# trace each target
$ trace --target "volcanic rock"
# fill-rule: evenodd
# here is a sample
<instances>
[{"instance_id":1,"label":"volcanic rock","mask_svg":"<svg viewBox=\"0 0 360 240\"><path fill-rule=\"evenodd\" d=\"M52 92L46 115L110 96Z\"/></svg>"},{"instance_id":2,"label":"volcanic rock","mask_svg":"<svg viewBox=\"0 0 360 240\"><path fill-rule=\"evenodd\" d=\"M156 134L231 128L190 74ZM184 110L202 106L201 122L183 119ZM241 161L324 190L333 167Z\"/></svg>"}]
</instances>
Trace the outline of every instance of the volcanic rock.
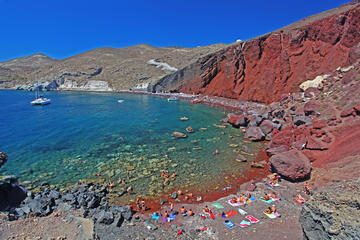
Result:
<instances>
[{"instance_id":1,"label":"volcanic rock","mask_svg":"<svg viewBox=\"0 0 360 240\"><path fill-rule=\"evenodd\" d=\"M353 114L354 110L352 107L351 109L345 110L340 113L340 116L343 118L350 116Z\"/></svg>"},{"instance_id":2,"label":"volcanic rock","mask_svg":"<svg viewBox=\"0 0 360 240\"><path fill-rule=\"evenodd\" d=\"M313 128L316 129L321 129L327 127L327 122L324 120L314 120L312 123Z\"/></svg>"},{"instance_id":3,"label":"volcanic rock","mask_svg":"<svg viewBox=\"0 0 360 240\"><path fill-rule=\"evenodd\" d=\"M305 102L304 108L304 112L306 116L312 115L319 111L320 103L314 100L311 100L306 103Z\"/></svg>"},{"instance_id":4,"label":"volcanic rock","mask_svg":"<svg viewBox=\"0 0 360 240\"><path fill-rule=\"evenodd\" d=\"M232 126L237 127L243 126L247 126L248 122L248 120L246 116L242 115L230 115L229 118L229 122Z\"/></svg>"},{"instance_id":5,"label":"volcanic rock","mask_svg":"<svg viewBox=\"0 0 360 240\"><path fill-rule=\"evenodd\" d=\"M300 125L304 125L308 126L312 124L312 120L311 117L305 116L295 116L293 119L295 125L300 126Z\"/></svg>"},{"instance_id":6,"label":"volcanic rock","mask_svg":"<svg viewBox=\"0 0 360 240\"><path fill-rule=\"evenodd\" d=\"M318 140L313 137L308 137L307 143L306 145L306 149L315 150L327 150L328 148L328 146L319 140Z\"/></svg>"},{"instance_id":7,"label":"volcanic rock","mask_svg":"<svg viewBox=\"0 0 360 240\"><path fill-rule=\"evenodd\" d=\"M246 138L252 141L260 141L264 140L265 136L260 127L249 127L246 131L245 138Z\"/></svg>"},{"instance_id":8,"label":"volcanic rock","mask_svg":"<svg viewBox=\"0 0 360 240\"><path fill-rule=\"evenodd\" d=\"M304 239L360 239L360 213L359 209L360 197L359 192L360 180L352 180L345 182L333 183L324 187L317 189L303 207L300 218L300 222L302 226L304 235Z\"/></svg>"},{"instance_id":9,"label":"volcanic rock","mask_svg":"<svg viewBox=\"0 0 360 240\"><path fill-rule=\"evenodd\" d=\"M269 120L265 120L261 123L260 127L262 131L265 135L271 133L271 132L273 128L273 123Z\"/></svg>"},{"instance_id":10,"label":"volcanic rock","mask_svg":"<svg viewBox=\"0 0 360 240\"><path fill-rule=\"evenodd\" d=\"M7 162L8 158L7 154L5 152L1 152L0 150L0 168Z\"/></svg>"},{"instance_id":11,"label":"volcanic rock","mask_svg":"<svg viewBox=\"0 0 360 240\"><path fill-rule=\"evenodd\" d=\"M280 174L283 178L292 181L296 181L303 180L309 178L312 168L309 160L304 154L297 150L294 149L287 152L280 153L272 156L269 161L270 162L271 170L276 173Z\"/></svg>"},{"instance_id":12,"label":"volcanic rock","mask_svg":"<svg viewBox=\"0 0 360 240\"><path fill-rule=\"evenodd\" d=\"M176 132L176 131L172 133L172 136L176 138L185 138L188 136L185 134L180 132Z\"/></svg>"},{"instance_id":13,"label":"volcanic rock","mask_svg":"<svg viewBox=\"0 0 360 240\"><path fill-rule=\"evenodd\" d=\"M163 91L176 90L180 92L199 94L237 99L247 101L252 101L268 103L279 100L282 95L297 91L304 80L313 79L320 84L325 78L324 73L331 72L339 66L348 66L356 62L354 55L360 41L360 35L355 33L360 32L359 16L360 12L359 2L355 1L341 6L331 11L324 12L307 18L271 33L243 42L236 43L226 48L202 58L187 68L166 77L153 86L152 91ZM319 88L319 84L313 87ZM311 87L309 83L306 88Z\"/></svg>"}]
</instances>

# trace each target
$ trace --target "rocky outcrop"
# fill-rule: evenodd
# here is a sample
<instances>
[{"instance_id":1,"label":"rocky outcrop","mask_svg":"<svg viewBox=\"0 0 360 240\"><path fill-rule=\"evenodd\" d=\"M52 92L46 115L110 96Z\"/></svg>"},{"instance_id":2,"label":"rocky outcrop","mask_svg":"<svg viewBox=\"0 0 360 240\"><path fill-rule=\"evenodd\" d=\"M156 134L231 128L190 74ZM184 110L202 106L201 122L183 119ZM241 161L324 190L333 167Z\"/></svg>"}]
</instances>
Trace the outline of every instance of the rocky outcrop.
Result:
<instances>
[{"instance_id":1,"label":"rocky outcrop","mask_svg":"<svg viewBox=\"0 0 360 240\"><path fill-rule=\"evenodd\" d=\"M335 183L316 190L314 194L310 198L303 207L300 219L304 234L304 239L334 239L339 240L356 239L360 239L360 209L360 197L359 192L360 180L353 180L345 182Z\"/></svg>"},{"instance_id":2,"label":"rocky outcrop","mask_svg":"<svg viewBox=\"0 0 360 240\"><path fill-rule=\"evenodd\" d=\"M358 2L352 2L343 6L302 20L292 25L263 36L243 42L237 43L227 48L202 58L195 63L172 74L167 76L152 87L152 91L165 91L174 90L189 93L201 93L207 95L219 96L243 100L248 100L269 103L280 99L283 93L295 92L299 89L299 85L305 81L316 79L317 83L324 78L324 74L339 67L346 67L352 64L360 55L360 7ZM316 83L314 87L319 87Z\"/></svg>"},{"instance_id":3,"label":"rocky outcrop","mask_svg":"<svg viewBox=\"0 0 360 240\"><path fill-rule=\"evenodd\" d=\"M260 127L250 127L246 130L245 137L246 138L252 141L260 141L264 140L265 136L265 135L262 131Z\"/></svg>"},{"instance_id":4,"label":"rocky outcrop","mask_svg":"<svg viewBox=\"0 0 360 240\"><path fill-rule=\"evenodd\" d=\"M309 178L311 171L311 165L309 160L304 154L297 150L295 149L289 151L280 153L272 156L269 161L270 162L271 170L276 173L280 174L283 178L292 181L296 181L303 180Z\"/></svg>"},{"instance_id":5,"label":"rocky outcrop","mask_svg":"<svg viewBox=\"0 0 360 240\"><path fill-rule=\"evenodd\" d=\"M8 158L7 154L5 152L1 152L0 150L0 168L7 162Z\"/></svg>"}]
</instances>

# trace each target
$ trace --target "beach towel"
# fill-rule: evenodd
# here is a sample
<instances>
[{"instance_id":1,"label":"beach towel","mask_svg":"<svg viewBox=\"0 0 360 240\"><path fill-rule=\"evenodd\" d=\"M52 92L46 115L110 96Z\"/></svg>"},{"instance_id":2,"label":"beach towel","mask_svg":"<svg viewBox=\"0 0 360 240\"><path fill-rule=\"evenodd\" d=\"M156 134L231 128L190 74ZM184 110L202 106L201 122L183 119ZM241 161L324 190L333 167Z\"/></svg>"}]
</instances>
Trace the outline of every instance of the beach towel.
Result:
<instances>
[{"instance_id":1,"label":"beach towel","mask_svg":"<svg viewBox=\"0 0 360 240\"><path fill-rule=\"evenodd\" d=\"M272 186L268 184L266 184L264 185L272 189L276 189L276 186Z\"/></svg>"},{"instance_id":2,"label":"beach towel","mask_svg":"<svg viewBox=\"0 0 360 240\"><path fill-rule=\"evenodd\" d=\"M158 220L160 218L160 214L153 213L152 218L153 219Z\"/></svg>"},{"instance_id":3,"label":"beach towel","mask_svg":"<svg viewBox=\"0 0 360 240\"><path fill-rule=\"evenodd\" d=\"M214 208L222 209L225 207L219 203L213 203L212 206L216 207Z\"/></svg>"},{"instance_id":4,"label":"beach towel","mask_svg":"<svg viewBox=\"0 0 360 240\"><path fill-rule=\"evenodd\" d=\"M168 218L168 221L174 221L175 219L176 214L170 214Z\"/></svg>"},{"instance_id":5,"label":"beach towel","mask_svg":"<svg viewBox=\"0 0 360 240\"><path fill-rule=\"evenodd\" d=\"M227 203L234 207L236 207L244 205L244 203L242 202L238 202L238 201L234 203L231 202L231 200L228 200Z\"/></svg>"},{"instance_id":6,"label":"beach towel","mask_svg":"<svg viewBox=\"0 0 360 240\"><path fill-rule=\"evenodd\" d=\"M263 212L265 215L271 219L273 219L277 217L272 213L269 214L265 212Z\"/></svg>"},{"instance_id":7,"label":"beach towel","mask_svg":"<svg viewBox=\"0 0 360 240\"><path fill-rule=\"evenodd\" d=\"M255 201L257 199L254 197L250 197L249 200Z\"/></svg>"},{"instance_id":8,"label":"beach towel","mask_svg":"<svg viewBox=\"0 0 360 240\"><path fill-rule=\"evenodd\" d=\"M250 215L249 215L244 218L248 219L251 223L256 223L260 221L254 217Z\"/></svg>"},{"instance_id":9,"label":"beach towel","mask_svg":"<svg viewBox=\"0 0 360 240\"><path fill-rule=\"evenodd\" d=\"M210 217L213 219L215 219L215 215L211 212L213 211L208 212L210 213Z\"/></svg>"},{"instance_id":10,"label":"beach towel","mask_svg":"<svg viewBox=\"0 0 360 240\"><path fill-rule=\"evenodd\" d=\"M235 226L235 224L229 220L225 220L224 222L225 226L226 226L231 229Z\"/></svg>"},{"instance_id":11,"label":"beach towel","mask_svg":"<svg viewBox=\"0 0 360 240\"><path fill-rule=\"evenodd\" d=\"M270 197L273 201L274 202L280 200L280 198L276 198Z\"/></svg>"},{"instance_id":12,"label":"beach towel","mask_svg":"<svg viewBox=\"0 0 360 240\"><path fill-rule=\"evenodd\" d=\"M294 198L293 201L298 204L302 205L305 204L306 201L302 203L302 202L299 201Z\"/></svg>"},{"instance_id":13,"label":"beach towel","mask_svg":"<svg viewBox=\"0 0 360 240\"><path fill-rule=\"evenodd\" d=\"M238 208L239 213L243 215L246 215L248 213L246 211L240 208Z\"/></svg>"},{"instance_id":14,"label":"beach towel","mask_svg":"<svg viewBox=\"0 0 360 240\"><path fill-rule=\"evenodd\" d=\"M247 221L243 220L242 221L239 225L241 226L239 227L243 227L243 228L251 225L251 223Z\"/></svg>"},{"instance_id":15,"label":"beach towel","mask_svg":"<svg viewBox=\"0 0 360 240\"><path fill-rule=\"evenodd\" d=\"M262 198L260 198L260 200L268 204L272 203L274 201L272 199L266 200Z\"/></svg>"},{"instance_id":16,"label":"beach towel","mask_svg":"<svg viewBox=\"0 0 360 240\"><path fill-rule=\"evenodd\" d=\"M234 210L228 212L224 215L227 217L229 217L237 214L238 213Z\"/></svg>"}]
</instances>

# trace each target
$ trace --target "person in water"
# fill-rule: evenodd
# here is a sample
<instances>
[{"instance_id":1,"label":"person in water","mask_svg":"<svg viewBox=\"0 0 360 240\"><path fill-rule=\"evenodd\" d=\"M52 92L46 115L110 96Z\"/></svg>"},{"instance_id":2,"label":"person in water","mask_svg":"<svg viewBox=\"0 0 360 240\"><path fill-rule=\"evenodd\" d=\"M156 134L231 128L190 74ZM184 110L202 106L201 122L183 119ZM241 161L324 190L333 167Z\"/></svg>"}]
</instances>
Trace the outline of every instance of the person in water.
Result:
<instances>
[{"instance_id":1,"label":"person in water","mask_svg":"<svg viewBox=\"0 0 360 240\"><path fill-rule=\"evenodd\" d=\"M129 186L127 189L128 196L129 195L131 195L132 191L132 187Z\"/></svg>"},{"instance_id":2,"label":"person in water","mask_svg":"<svg viewBox=\"0 0 360 240\"><path fill-rule=\"evenodd\" d=\"M169 184L170 182L170 180L167 176L164 181L164 184Z\"/></svg>"},{"instance_id":3,"label":"person in water","mask_svg":"<svg viewBox=\"0 0 360 240\"><path fill-rule=\"evenodd\" d=\"M175 172L172 172L171 176L170 177L171 179L175 179L176 175Z\"/></svg>"},{"instance_id":4,"label":"person in water","mask_svg":"<svg viewBox=\"0 0 360 240\"><path fill-rule=\"evenodd\" d=\"M118 185L119 184L125 185L126 184L123 178L119 177L118 181Z\"/></svg>"},{"instance_id":5,"label":"person in water","mask_svg":"<svg viewBox=\"0 0 360 240\"><path fill-rule=\"evenodd\" d=\"M108 187L112 188L115 187L115 182L113 182L109 181L108 186Z\"/></svg>"}]
</instances>

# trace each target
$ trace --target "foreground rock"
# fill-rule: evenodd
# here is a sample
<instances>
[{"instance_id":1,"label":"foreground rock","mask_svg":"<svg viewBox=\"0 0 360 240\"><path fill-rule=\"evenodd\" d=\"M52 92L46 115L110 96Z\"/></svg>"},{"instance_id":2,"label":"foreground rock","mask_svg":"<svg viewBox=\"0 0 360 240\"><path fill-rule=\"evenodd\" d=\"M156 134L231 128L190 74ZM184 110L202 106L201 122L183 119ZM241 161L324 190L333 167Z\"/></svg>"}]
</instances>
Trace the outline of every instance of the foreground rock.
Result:
<instances>
[{"instance_id":1,"label":"foreground rock","mask_svg":"<svg viewBox=\"0 0 360 240\"><path fill-rule=\"evenodd\" d=\"M297 150L295 149L289 151L277 154L272 156L269 161L270 161L271 170L281 175L285 179L292 181L296 181L303 180L309 178L312 168L309 160L304 154Z\"/></svg>"},{"instance_id":2,"label":"foreground rock","mask_svg":"<svg viewBox=\"0 0 360 240\"><path fill-rule=\"evenodd\" d=\"M304 234L304 239L360 239L360 210L359 212L360 197L359 192L360 180L354 180L352 181L344 182L333 184L317 190L307 203L304 206L301 213L300 222L301 222Z\"/></svg>"}]
</instances>

